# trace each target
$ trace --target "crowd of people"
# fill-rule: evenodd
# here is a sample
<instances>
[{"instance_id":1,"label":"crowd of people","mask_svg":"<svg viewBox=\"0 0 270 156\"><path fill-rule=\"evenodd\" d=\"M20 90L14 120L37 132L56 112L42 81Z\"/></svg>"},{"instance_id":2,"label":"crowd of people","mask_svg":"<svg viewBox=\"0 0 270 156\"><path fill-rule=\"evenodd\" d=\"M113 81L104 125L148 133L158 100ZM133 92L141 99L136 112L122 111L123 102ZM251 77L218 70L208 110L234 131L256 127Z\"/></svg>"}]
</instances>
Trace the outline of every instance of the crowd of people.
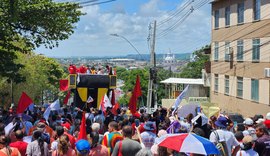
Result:
<instances>
[{"instance_id":1,"label":"crowd of people","mask_svg":"<svg viewBox=\"0 0 270 156\"><path fill-rule=\"evenodd\" d=\"M225 115L212 116L205 122L202 118L196 118L192 113L184 117L180 117L176 114L172 116L172 110L163 108L158 109L150 115L144 109L140 109L137 113L129 114L127 108L119 108L116 115L112 114L110 108L107 108L106 113L94 108L90 108L90 112L85 114L86 120L86 138L79 138L80 134L84 131L81 127L82 111L73 107L66 107L58 111L51 111L48 121L44 119L43 115L45 108L34 108L34 111L27 111L23 114L17 115L15 110L8 111L0 108L0 156L92 156L156 156L172 156L177 155L182 156L191 155L195 156L200 154L192 153L182 153L166 147L159 146L158 141L161 138L169 134L184 133L193 133L208 139L216 145L223 142L225 146L225 155L231 156L270 156L270 138L269 134L270 126L270 113L264 115L255 115L254 117L245 119L244 123L237 124Z\"/></svg>"}]
</instances>

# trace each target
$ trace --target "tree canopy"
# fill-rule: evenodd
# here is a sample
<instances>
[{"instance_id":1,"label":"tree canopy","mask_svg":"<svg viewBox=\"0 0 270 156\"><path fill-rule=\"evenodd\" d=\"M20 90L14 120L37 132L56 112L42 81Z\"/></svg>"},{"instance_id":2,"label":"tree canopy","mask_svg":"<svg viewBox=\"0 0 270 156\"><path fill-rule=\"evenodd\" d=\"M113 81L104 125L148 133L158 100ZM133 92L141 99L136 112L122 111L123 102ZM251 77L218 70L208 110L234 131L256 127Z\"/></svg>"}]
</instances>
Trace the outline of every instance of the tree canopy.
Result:
<instances>
[{"instance_id":1,"label":"tree canopy","mask_svg":"<svg viewBox=\"0 0 270 156\"><path fill-rule=\"evenodd\" d=\"M49 48L52 48L58 45L58 41L67 39L73 32L75 25L79 20L80 15L82 15L79 5L75 3L57 3L50 0L1 0L0 5L0 27L1 25L0 34L1 46L6 47L6 46L17 47L12 43L15 41L22 41L29 47L35 48L43 44L44 45Z\"/></svg>"},{"instance_id":2,"label":"tree canopy","mask_svg":"<svg viewBox=\"0 0 270 156\"><path fill-rule=\"evenodd\" d=\"M25 78L25 82L21 82L20 84L13 84L14 101L17 102L20 96L22 91L26 91L29 96L33 99L35 103L39 104L42 100L42 98L45 97L45 93L50 95L53 98L58 95L59 89L59 79L65 76L64 71L60 64L54 59L45 57L45 56L32 53L27 54L27 55L17 52L16 55L17 56L16 63L22 64L25 68L20 69L19 73ZM8 99L11 99L11 90L12 84L7 83L7 78L0 77L0 95L2 95L2 99L4 99L2 103L9 104L12 102ZM46 99L44 98L44 102Z\"/></svg>"},{"instance_id":3,"label":"tree canopy","mask_svg":"<svg viewBox=\"0 0 270 156\"><path fill-rule=\"evenodd\" d=\"M10 86L14 86L14 95L16 100L20 95L21 91L25 90L29 91L29 96L34 97L35 102L39 102L37 96L41 97L41 92L48 90L53 94L58 90L58 80L63 77L63 71L59 64L55 60L31 53L37 48L42 45L48 48L58 47L59 41L67 39L74 31L75 25L83 14L78 3L73 3L67 2L61 3L50 0L0 0L0 80L0 95L2 95L2 102L5 95L10 99ZM20 85L16 85L16 83L20 83Z\"/></svg>"},{"instance_id":4,"label":"tree canopy","mask_svg":"<svg viewBox=\"0 0 270 156\"><path fill-rule=\"evenodd\" d=\"M201 78L202 76L201 70L204 68L205 62L209 61L210 59L210 57L209 56L204 54L204 50L205 48L209 48L209 45L205 46L200 49L194 52L193 51L194 56L194 60L188 63L187 64L186 66L182 67L180 75L181 78Z\"/></svg>"},{"instance_id":5,"label":"tree canopy","mask_svg":"<svg viewBox=\"0 0 270 156\"><path fill-rule=\"evenodd\" d=\"M128 70L124 69L126 68L117 67L117 78L123 80L125 85L122 87L120 88L126 93L123 97L119 99L119 103L122 104L128 104L130 96L132 92L136 82L136 76L139 75L141 84L140 82L142 92L141 103L142 105L146 105L148 89L149 73L149 68L140 69ZM168 78L169 78L170 72L167 70L162 69L164 68L158 68L157 81L157 86L158 84L157 91L157 98L158 104L161 104L161 100L165 95L165 90L162 83L161 85L159 82Z\"/></svg>"},{"instance_id":6,"label":"tree canopy","mask_svg":"<svg viewBox=\"0 0 270 156\"><path fill-rule=\"evenodd\" d=\"M48 48L52 48L58 46L59 41L67 39L74 31L75 25L79 20L79 18L83 13L79 10L80 6L75 3L57 3L51 0L0 0L0 52L1 56L0 61L1 61L0 70L0 76L9 78L10 79L17 83L23 82L26 79L20 75L18 71L23 68L22 64L16 63L17 56L14 52L28 53L41 45L43 45Z\"/></svg>"}]
</instances>

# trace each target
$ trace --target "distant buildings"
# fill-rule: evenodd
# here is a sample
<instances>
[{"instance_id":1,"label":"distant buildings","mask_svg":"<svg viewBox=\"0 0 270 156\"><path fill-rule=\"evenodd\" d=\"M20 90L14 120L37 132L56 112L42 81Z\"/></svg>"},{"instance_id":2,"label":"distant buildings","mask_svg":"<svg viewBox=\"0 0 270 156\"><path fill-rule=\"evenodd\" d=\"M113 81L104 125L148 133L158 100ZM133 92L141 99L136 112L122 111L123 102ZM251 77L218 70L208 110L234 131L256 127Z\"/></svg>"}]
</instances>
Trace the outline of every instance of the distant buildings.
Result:
<instances>
[{"instance_id":1,"label":"distant buildings","mask_svg":"<svg viewBox=\"0 0 270 156\"><path fill-rule=\"evenodd\" d=\"M270 50L270 0L212 0L212 33L211 82L211 102L218 103L223 110L230 112L237 112L247 116L252 116L256 114L261 114L265 115L270 109Z\"/></svg>"},{"instance_id":2,"label":"distant buildings","mask_svg":"<svg viewBox=\"0 0 270 156\"><path fill-rule=\"evenodd\" d=\"M179 67L187 63L187 60L180 60L180 61L176 59L175 54L174 54L170 52L168 53L167 53L163 55L163 59L160 60L157 66L161 67L167 70L169 70L173 72L179 72Z\"/></svg>"}]
</instances>

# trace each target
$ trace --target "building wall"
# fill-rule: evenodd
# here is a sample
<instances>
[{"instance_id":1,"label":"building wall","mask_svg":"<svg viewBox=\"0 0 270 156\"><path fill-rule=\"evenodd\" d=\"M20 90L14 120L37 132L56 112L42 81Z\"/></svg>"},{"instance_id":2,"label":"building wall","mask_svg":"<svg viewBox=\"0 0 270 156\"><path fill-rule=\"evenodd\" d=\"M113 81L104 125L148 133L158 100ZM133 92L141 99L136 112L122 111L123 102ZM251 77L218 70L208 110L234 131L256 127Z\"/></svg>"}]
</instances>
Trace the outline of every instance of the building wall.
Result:
<instances>
[{"instance_id":1,"label":"building wall","mask_svg":"<svg viewBox=\"0 0 270 156\"><path fill-rule=\"evenodd\" d=\"M231 112L237 112L247 116L252 116L255 114L265 114L270 111L270 78L266 78L264 75L264 68L270 68L270 0L261 0L261 11L260 20L254 21L253 18L254 14L253 9L253 0L235 0L231 1L223 0L219 0L219 1L212 3L212 43L211 50L212 48L211 67L211 89L210 94L211 102L218 103L223 110ZM258 102L254 102L251 98L251 79L255 79L259 81L259 98ZM255 63L252 59L253 39L260 39L260 60ZM243 2L244 2L244 23L240 24L237 23L237 4ZM237 40L243 40L243 61L237 61ZM243 77L243 94L242 98L237 98L237 77ZM231 52L232 52L230 61L225 61L225 42L230 42ZM225 27L225 7L230 6L230 25ZM229 76L229 95L225 95L225 75ZM218 61L214 60L215 52L215 42L219 42L219 56ZM215 10L219 10L219 27L215 29ZM215 82L215 74L219 74L218 92L214 92Z\"/></svg>"}]
</instances>

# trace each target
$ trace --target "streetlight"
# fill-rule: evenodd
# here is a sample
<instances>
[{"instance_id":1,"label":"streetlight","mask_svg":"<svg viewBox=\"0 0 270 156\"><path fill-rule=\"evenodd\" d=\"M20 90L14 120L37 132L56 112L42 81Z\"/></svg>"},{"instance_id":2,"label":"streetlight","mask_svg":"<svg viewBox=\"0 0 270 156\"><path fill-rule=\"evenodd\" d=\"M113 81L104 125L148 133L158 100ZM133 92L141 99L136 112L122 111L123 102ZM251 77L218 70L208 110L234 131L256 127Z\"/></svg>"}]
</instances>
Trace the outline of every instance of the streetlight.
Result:
<instances>
[{"instance_id":1,"label":"streetlight","mask_svg":"<svg viewBox=\"0 0 270 156\"><path fill-rule=\"evenodd\" d=\"M133 48L140 56L140 57L144 59L136 47L125 37L121 35L115 34L109 34L112 36L119 37L123 39L129 43Z\"/></svg>"}]
</instances>

